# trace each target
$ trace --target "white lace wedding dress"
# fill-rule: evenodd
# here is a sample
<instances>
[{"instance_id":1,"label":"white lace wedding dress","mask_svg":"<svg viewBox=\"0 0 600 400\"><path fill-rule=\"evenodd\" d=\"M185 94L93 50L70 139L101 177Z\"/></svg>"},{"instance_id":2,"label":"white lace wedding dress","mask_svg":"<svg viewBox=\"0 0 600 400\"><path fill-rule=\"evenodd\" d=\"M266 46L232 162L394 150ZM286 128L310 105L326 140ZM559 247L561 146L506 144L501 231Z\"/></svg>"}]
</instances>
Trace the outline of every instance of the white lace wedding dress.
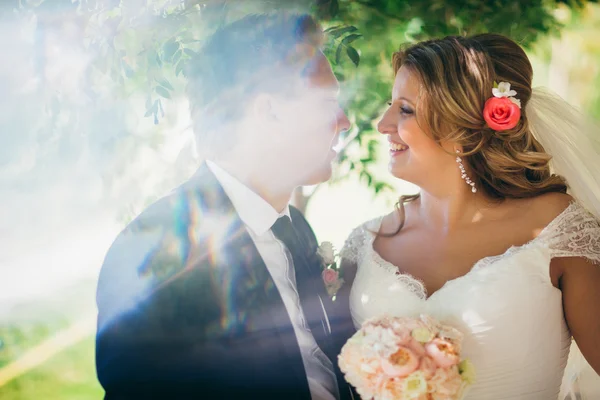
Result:
<instances>
[{"instance_id":1,"label":"white lace wedding dress","mask_svg":"<svg viewBox=\"0 0 600 400\"><path fill-rule=\"evenodd\" d=\"M379 230L382 218L370 221L353 230L342 251L342 257L357 263L357 274L351 290L350 305L355 325L360 326L365 319L384 314L396 316L415 316L425 312L464 331L463 356L470 359L476 368L477 381L466 396L468 400L509 399L557 399L569 353L571 337L563 315L561 291L552 285L549 272L550 260L554 257L583 257L600 264L600 225L596 218L577 203L573 202L543 230L537 238L522 246L512 247L502 255L487 257L477 262L468 274L448 282L429 297L422 282L407 274L398 273L398 267L384 260L373 248L374 233Z\"/></svg>"}]
</instances>

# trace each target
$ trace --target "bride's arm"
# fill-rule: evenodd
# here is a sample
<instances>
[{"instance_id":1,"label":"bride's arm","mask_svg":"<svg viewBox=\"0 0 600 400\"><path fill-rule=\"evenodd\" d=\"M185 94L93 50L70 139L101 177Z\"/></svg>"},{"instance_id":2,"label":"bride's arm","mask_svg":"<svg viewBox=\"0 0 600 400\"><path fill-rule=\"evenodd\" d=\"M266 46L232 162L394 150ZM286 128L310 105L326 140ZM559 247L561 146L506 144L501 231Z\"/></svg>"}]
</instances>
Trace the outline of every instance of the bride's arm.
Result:
<instances>
[{"instance_id":1,"label":"bride's arm","mask_svg":"<svg viewBox=\"0 0 600 400\"><path fill-rule=\"evenodd\" d=\"M585 358L594 370L600 375L600 267L581 257L566 257L564 258L557 258L552 261L556 270L561 271L557 282L563 293L563 304L566 321L577 344Z\"/></svg>"}]
</instances>

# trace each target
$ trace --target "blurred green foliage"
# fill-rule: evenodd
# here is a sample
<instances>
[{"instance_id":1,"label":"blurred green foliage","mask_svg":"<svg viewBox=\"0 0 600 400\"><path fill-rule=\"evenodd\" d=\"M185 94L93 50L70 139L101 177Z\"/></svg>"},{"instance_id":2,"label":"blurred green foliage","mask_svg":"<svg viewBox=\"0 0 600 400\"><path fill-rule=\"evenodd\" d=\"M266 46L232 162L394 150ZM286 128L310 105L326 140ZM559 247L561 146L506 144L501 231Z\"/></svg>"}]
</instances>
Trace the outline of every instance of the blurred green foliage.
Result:
<instances>
[{"instance_id":1,"label":"blurred green foliage","mask_svg":"<svg viewBox=\"0 0 600 400\"><path fill-rule=\"evenodd\" d=\"M16 2L10 12L3 8L3 16L25 18L35 15L37 22L37 46L42 50L51 33L68 34L89 57L89 68L78 79L79 93L69 93L52 86L51 81L42 86L41 98L45 104L44 122L39 129L38 139L57 148L61 142L86 139L105 152L118 155L119 161L105 167L102 172L108 188L134 158L130 155L142 146L157 147L165 143L171 133L166 129L156 129L149 136L127 134L125 127L123 132L105 132L94 129L94 118L109 119L124 125L129 107L110 108L115 100L144 99L145 107L139 118L148 118L160 125L173 99L183 97L185 62L200 49L204 38L219 26L249 13L283 10L309 11L315 14L328 30L327 55L334 65L337 76L344 81L345 105L354 127L346 136L348 145L341 155L342 164L333 182L357 176L376 193L390 186L374 178L371 167L378 157L373 122L378 118L389 95L389 85L393 76L389 63L392 54L401 44L443 35L494 32L506 34L528 47L541 36L558 32L561 26L553 11L560 5L578 11L591 1L577 0L497 0L493 1L465 0L433 0L423 1L401 0L248 0L242 1L228 0L38 0ZM36 53L36 67L43 81L47 59L45 51ZM64 110L70 110L66 124Z\"/></svg>"}]
</instances>

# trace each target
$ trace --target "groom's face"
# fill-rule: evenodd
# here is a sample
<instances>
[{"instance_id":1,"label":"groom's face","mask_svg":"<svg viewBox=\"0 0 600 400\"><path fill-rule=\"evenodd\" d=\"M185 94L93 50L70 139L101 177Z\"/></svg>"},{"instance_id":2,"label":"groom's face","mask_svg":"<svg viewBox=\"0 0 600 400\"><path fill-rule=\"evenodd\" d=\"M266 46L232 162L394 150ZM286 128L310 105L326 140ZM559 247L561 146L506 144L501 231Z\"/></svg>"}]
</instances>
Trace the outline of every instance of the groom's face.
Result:
<instances>
[{"instance_id":1,"label":"groom's face","mask_svg":"<svg viewBox=\"0 0 600 400\"><path fill-rule=\"evenodd\" d=\"M318 51L302 87L295 91L293 96L281 100L277 105L277 112L281 127L280 140L277 147L282 157L282 163L298 185L314 185L328 180L332 173L332 164L338 154L332 149L337 143L341 132L349 129L350 123L346 115L339 104L339 84L326 57Z\"/></svg>"}]
</instances>

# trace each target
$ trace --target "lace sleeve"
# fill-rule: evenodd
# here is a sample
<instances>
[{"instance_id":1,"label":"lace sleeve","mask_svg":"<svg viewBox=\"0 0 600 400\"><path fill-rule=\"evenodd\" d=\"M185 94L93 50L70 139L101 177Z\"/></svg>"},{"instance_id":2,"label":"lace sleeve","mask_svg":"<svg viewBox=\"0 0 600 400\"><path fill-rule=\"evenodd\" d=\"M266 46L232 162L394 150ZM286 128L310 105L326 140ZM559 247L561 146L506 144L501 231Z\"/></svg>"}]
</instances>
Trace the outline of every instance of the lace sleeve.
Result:
<instances>
[{"instance_id":1,"label":"lace sleeve","mask_svg":"<svg viewBox=\"0 0 600 400\"><path fill-rule=\"evenodd\" d=\"M349 236L346 240L340 252L340 256L344 259L354 263L358 263L361 250L364 245L365 241L365 237L362 225L353 230Z\"/></svg>"},{"instance_id":2,"label":"lace sleeve","mask_svg":"<svg viewBox=\"0 0 600 400\"><path fill-rule=\"evenodd\" d=\"M589 212L577 203L572 203L568 208L553 221L552 225L547 233L547 244L551 252L552 258L561 257L584 257L596 264L600 264L600 222Z\"/></svg>"},{"instance_id":3,"label":"lace sleeve","mask_svg":"<svg viewBox=\"0 0 600 400\"><path fill-rule=\"evenodd\" d=\"M371 246L373 239L373 232L377 232L379 230L383 217L379 217L368 221L355 228L346 240L344 245L340 253L341 258L357 264L365 252L366 246Z\"/></svg>"}]
</instances>

